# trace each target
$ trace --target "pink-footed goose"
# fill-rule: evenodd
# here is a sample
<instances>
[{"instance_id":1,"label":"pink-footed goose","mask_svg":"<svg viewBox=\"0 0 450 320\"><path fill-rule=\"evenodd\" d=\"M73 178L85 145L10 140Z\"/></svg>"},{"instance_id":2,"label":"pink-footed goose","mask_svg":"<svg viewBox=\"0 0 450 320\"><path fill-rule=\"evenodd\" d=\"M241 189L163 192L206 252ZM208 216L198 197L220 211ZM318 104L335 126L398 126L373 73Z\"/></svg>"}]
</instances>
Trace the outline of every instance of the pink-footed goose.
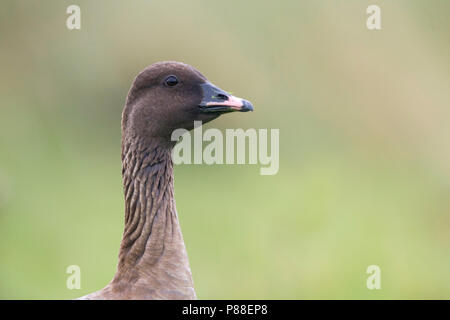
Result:
<instances>
[{"instance_id":1,"label":"pink-footed goose","mask_svg":"<svg viewBox=\"0 0 450 320\"><path fill-rule=\"evenodd\" d=\"M175 142L171 140L171 134L176 128L193 129L196 120L206 123L225 113L236 111L250 111L254 109L248 101L233 96L210 83L201 73L191 66L177 62L158 62L146 68L137 75L128 94L122 117L122 171L125 202L125 224L116 274L105 288L82 297L79 299L196 299L190 267L175 205L173 181L173 165L171 155Z\"/></svg>"}]
</instances>

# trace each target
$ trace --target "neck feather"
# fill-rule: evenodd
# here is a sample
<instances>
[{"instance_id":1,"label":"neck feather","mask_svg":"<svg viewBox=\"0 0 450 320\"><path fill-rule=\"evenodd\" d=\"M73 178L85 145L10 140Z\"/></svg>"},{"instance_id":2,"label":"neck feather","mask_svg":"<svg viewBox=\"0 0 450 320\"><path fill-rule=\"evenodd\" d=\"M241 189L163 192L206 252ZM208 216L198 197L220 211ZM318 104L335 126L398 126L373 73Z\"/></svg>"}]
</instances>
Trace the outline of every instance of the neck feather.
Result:
<instances>
[{"instance_id":1,"label":"neck feather","mask_svg":"<svg viewBox=\"0 0 450 320\"><path fill-rule=\"evenodd\" d=\"M172 146L157 139L142 141L136 138L122 140L122 170L125 201L125 226L119 254L119 260L117 272L111 284L121 286L132 284L138 287L146 287L153 290L160 290L193 287L193 283L188 258L179 223L174 198L173 175L173 165L171 157Z\"/></svg>"}]
</instances>

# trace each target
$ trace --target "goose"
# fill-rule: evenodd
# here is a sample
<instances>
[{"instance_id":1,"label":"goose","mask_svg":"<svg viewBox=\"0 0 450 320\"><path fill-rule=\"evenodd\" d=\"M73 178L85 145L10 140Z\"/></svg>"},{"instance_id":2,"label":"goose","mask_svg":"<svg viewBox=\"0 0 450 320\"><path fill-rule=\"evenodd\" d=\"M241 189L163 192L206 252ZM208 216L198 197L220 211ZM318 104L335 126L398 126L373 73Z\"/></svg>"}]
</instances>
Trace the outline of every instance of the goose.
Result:
<instances>
[{"instance_id":1,"label":"goose","mask_svg":"<svg viewBox=\"0 0 450 320\"><path fill-rule=\"evenodd\" d=\"M122 138L121 145L122 173L125 204L125 218L123 235L119 252L117 269L113 278L107 286L100 290L79 298L83 300L114 299L196 299L191 271L175 204L172 150L176 142L171 140L171 135L174 130L180 128L190 130L194 129L194 121L200 121L204 124L215 119L224 113L253 111L253 105L248 101L234 96L214 85L194 67L180 62L166 61L154 63L142 70L135 78L128 93L122 116Z\"/></svg>"}]
</instances>

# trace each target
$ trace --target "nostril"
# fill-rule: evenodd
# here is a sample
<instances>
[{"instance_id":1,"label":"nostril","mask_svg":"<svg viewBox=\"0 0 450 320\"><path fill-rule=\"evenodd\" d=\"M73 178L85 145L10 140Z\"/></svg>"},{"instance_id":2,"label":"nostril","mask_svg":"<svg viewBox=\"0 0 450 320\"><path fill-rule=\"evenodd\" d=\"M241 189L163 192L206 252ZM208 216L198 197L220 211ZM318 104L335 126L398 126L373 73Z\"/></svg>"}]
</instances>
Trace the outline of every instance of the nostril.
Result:
<instances>
[{"instance_id":1,"label":"nostril","mask_svg":"<svg viewBox=\"0 0 450 320\"><path fill-rule=\"evenodd\" d=\"M217 95L216 97L221 100L225 100L225 101L229 99L227 95L221 94L217 94Z\"/></svg>"}]
</instances>

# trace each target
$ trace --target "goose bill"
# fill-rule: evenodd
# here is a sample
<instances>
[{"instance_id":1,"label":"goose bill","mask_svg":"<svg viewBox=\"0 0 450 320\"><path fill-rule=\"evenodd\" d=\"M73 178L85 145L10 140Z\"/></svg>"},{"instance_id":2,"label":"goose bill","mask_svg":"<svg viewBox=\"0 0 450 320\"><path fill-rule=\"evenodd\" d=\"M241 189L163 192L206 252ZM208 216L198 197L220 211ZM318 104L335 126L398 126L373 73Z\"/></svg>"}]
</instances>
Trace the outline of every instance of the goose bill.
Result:
<instances>
[{"instance_id":1,"label":"goose bill","mask_svg":"<svg viewBox=\"0 0 450 320\"><path fill-rule=\"evenodd\" d=\"M251 103L244 99L234 96L208 82L201 85L203 97L201 102L199 106L201 111L207 113L214 112L218 112L222 113L235 111L244 112L253 111L253 107Z\"/></svg>"}]
</instances>

